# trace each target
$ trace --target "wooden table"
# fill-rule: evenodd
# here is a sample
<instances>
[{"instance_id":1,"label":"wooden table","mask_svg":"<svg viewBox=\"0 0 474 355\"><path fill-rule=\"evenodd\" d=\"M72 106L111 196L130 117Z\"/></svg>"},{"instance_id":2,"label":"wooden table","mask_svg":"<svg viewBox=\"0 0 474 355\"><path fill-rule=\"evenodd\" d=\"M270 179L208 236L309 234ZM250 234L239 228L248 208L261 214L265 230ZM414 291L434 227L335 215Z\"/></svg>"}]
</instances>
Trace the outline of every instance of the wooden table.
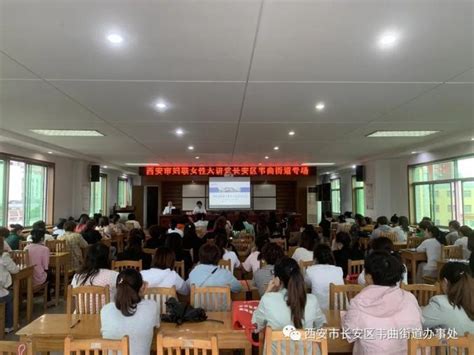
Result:
<instances>
[{"instance_id":1,"label":"wooden table","mask_svg":"<svg viewBox=\"0 0 474 355\"><path fill-rule=\"evenodd\" d=\"M399 251L403 249L407 249L407 242L397 242L393 243L394 245L394 249L395 251Z\"/></svg>"},{"instance_id":2,"label":"wooden table","mask_svg":"<svg viewBox=\"0 0 474 355\"><path fill-rule=\"evenodd\" d=\"M418 252L417 253L415 249L402 249L401 251L400 249L401 256L404 263L407 267L409 272L411 272L411 277L412 283L415 283L417 272L417 263L420 262L427 261L427 256L425 252Z\"/></svg>"},{"instance_id":3,"label":"wooden table","mask_svg":"<svg viewBox=\"0 0 474 355\"><path fill-rule=\"evenodd\" d=\"M20 266L20 270L17 274L12 274L13 292L13 313L14 321L13 325L14 329L18 329L19 327L20 298L20 291L21 293L20 285L22 280L26 280L27 286L27 322L30 322L32 317L33 297L33 274L34 266Z\"/></svg>"},{"instance_id":4,"label":"wooden table","mask_svg":"<svg viewBox=\"0 0 474 355\"><path fill-rule=\"evenodd\" d=\"M55 275L55 305L58 306L59 300L60 286L60 282L61 268L63 271L64 293L66 297L68 281L69 252L54 252L50 254L50 259L49 268L54 269Z\"/></svg>"}]
</instances>

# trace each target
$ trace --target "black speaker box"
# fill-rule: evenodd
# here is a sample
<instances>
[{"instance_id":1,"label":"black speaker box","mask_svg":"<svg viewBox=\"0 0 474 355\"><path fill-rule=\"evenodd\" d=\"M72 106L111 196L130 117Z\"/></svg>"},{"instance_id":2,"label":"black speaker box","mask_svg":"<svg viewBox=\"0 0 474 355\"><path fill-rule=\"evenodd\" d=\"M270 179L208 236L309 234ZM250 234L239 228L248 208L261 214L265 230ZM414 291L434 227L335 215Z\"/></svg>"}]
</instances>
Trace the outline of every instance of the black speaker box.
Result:
<instances>
[{"instance_id":1,"label":"black speaker box","mask_svg":"<svg viewBox=\"0 0 474 355\"><path fill-rule=\"evenodd\" d=\"M361 165L357 165L356 168L356 181L359 182L363 182L365 179L365 166Z\"/></svg>"},{"instance_id":2,"label":"black speaker box","mask_svg":"<svg viewBox=\"0 0 474 355\"><path fill-rule=\"evenodd\" d=\"M99 182L100 180L100 165L91 165L90 168L90 181L93 182Z\"/></svg>"}]
</instances>

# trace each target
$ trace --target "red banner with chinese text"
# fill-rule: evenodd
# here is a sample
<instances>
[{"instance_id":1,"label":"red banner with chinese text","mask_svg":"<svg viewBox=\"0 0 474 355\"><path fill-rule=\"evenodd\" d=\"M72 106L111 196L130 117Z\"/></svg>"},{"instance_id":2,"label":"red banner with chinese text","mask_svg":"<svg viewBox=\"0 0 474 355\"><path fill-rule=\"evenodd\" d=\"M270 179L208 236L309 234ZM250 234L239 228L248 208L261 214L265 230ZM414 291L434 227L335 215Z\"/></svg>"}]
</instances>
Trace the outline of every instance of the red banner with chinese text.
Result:
<instances>
[{"instance_id":1,"label":"red banner with chinese text","mask_svg":"<svg viewBox=\"0 0 474 355\"><path fill-rule=\"evenodd\" d=\"M182 166L178 167L154 166L148 166L144 167L140 167L139 172L141 176L232 176L311 176L316 175L316 169L311 167L303 166L205 166Z\"/></svg>"}]
</instances>

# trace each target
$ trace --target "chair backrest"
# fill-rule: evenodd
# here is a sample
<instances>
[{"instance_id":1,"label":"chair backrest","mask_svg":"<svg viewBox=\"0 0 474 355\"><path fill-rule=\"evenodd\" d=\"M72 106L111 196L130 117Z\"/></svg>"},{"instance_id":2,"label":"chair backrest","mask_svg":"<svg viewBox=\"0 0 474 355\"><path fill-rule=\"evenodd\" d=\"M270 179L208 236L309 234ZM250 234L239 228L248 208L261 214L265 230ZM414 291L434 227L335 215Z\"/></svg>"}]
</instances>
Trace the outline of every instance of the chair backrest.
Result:
<instances>
[{"instance_id":1,"label":"chair backrest","mask_svg":"<svg viewBox=\"0 0 474 355\"><path fill-rule=\"evenodd\" d=\"M340 231L342 232L349 233L351 229L352 225L351 223L345 223L341 225L340 226Z\"/></svg>"},{"instance_id":2,"label":"chair backrest","mask_svg":"<svg viewBox=\"0 0 474 355\"><path fill-rule=\"evenodd\" d=\"M230 287L228 286L223 287L219 286L199 287L192 285L191 287L190 300L190 304L194 307L200 307L207 311L230 311L231 307L231 298Z\"/></svg>"},{"instance_id":3,"label":"chair backrest","mask_svg":"<svg viewBox=\"0 0 474 355\"><path fill-rule=\"evenodd\" d=\"M0 355L31 355L35 354L34 350L33 349L33 345L29 342L4 341L0 341Z\"/></svg>"},{"instance_id":4,"label":"chair backrest","mask_svg":"<svg viewBox=\"0 0 474 355\"><path fill-rule=\"evenodd\" d=\"M363 260L353 260L349 259L348 262L348 273L349 275L354 274L360 274L363 270L365 261Z\"/></svg>"},{"instance_id":5,"label":"chair backrest","mask_svg":"<svg viewBox=\"0 0 474 355\"><path fill-rule=\"evenodd\" d=\"M142 260L134 261L136 260L129 260L117 261L113 260L112 263L112 270L119 272L125 269L136 269L137 271L141 271L142 269Z\"/></svg>"},{"instance_id":6,"label":"chair backrest","mask_svg":"<svg viewBox=\"0 0 474 355\"><path fill-rule=\"evenodd\" d=\"M407 284L402 283L401 288L413 294L416 298L418 302L420 307L423 307L427 305L432 297L440 293L440 287L438 283L433 285L429 284L411 284L405 285Z\"/></svg>"},{"instance_id":7,"label":"chair backrest","mask_svg":"<svg viewBox=\"0 0 474 355\"><path fill-rule=\"evenodd\" d=\"M94 355L99 354L119 355L129 355L129 341L128 336L124 336L121 340L108 340L99 338L93 339L78 339L76 340L69 336L65 338L64 347L64 355Z\"/></svg>"},{"instance_id":8,"label":"chair backrest","mask_svg":"<svg viewBox=\"0 0 474 355\"><path fill-rule=\"evenodd\" d=\"M153 257L155 256L156 252L157 249L155 248L151 249L153 248L143 248L143 252L152 256Z\"/></svg>"},{"instance_id":9,"label":"chair backrest","mask_svg":"<svg viewBox=\"0 0 474 355\"><path fill-rule=\"evenodd\" d=\"M398 238L398 236L396 232L392 231L385 231L387 232L382 232L378 235L381 237L385 237L389 239L393 242L397 242Z\"/></svg>"},{"instance_id":10,"label":"chair backrest","mask_svg":"<svg viewBox=\"0 0 474 355\"><path fill-rule=\"evenodd\" d=\"M265 355L301 354L326 355L328 354L328 346L326 337L305 337L306 331L303 329L294 331L298 332L301 336L301 340L295 341L288 336L284 335L283 331L274 331L268 326L265 331Z\"/></svg>"},{"instance_id":11,"label":"chair backrest","mask_svg":"<svg viewBox=\"0 0 474 355\"><path fill-rule=\"evenodd\" d=\"M300 268L303 273L305 272L308 267L314 265L314 260L304 261L305 260L300 260L299 263Z\"/></svg>"},{"instance_id":12,"label":"chair backrest","mask_svg":"<svg viewBox=\"0 0 474 355\"><path fill-rule=\"evenodd\" d=\"M354 284L336 285L331 282L329 290L329 309L347 310L350 300L358 294L363 288L362 286Z\"/></svg>"},{"instance_id":13,"label":"chair backrest","mask_svg":"<svg viewBox=\"0 0 474 355\"><path fill-rule=\"evenodd\" d=\"M463 253L462 246L452 245L448 245L450 246L442 246L441 249L441 256L442 260L453 259L463 259Z\"/></svg>"},{"instance_id":14,"label":"chair backrest","mask_svg":"<svg viewBox=\"0 0 474 355\"><path fill-rule=\"evenodd\" d=\"M166 301L172 297L177 299L177 295L175 285L171 288L159 287L151 287L146 289L144 296L145 299L149 299L155 301L160 307L160 313L162 314L166 313Z\"/></svg>"},{"instance_id":15,"label":"chair backrest","mask_svg":"<svg viewBox=\"0 0 474 355\"><path fill-rule=\"evenodd\" d=\"M288 254L287 252L288 257L292 257L292 256L298 247L299 246L290 246L288 249Z\"/></svg>"},{"instance_id":16,"label":"chair backrest","mask_svg":"<svg viewBox=\"0 0 474 355\"><path fill-rule=\"evenodd\" d=\"M222 259L218 261L218 267L221 268L228 269L226 270L232 271L231 265L231 261L230 259L226 260Z\"/></svg>"},{"instance_id":17,"label":"chair backrest","mask_svg":"<svg viewBox=\"0 0 474 355\"><path fill-rule=\"evenodd\" d=\"M68 287L66 313L71 316L74 312L77 314L99 314L102 307L110 302L110 296L109 287L91 286L81 286L73 288L70 284Z\"/></svg>"},{"instance_id":18,"label":"chair backrest","mask_svg":"<svg viewBox=\"0 0 474 355\"><path fill-rule=\"evenodd\" d=\"M20 241L19 242L19 250L24 250L24 249L29 243L29 242L22 240Z\"/></svg>"},{"instance_id":19,"label":"chair backrest","mask_svg":"<svg viewBox=\"0 0 474 355\"><path fill-rule=\"evenodd\" d=\"M175 354L196 355L218 355L218 351L217 338L213 335L209 340L199 339L191 339L179 337L164 337L162 334L158 333L157 338L157 355L171 355Z\"/></svg>"},{"instance_id":20,"label":"chair backrest","mask_svg":"<svg viewBox=\"0 0 474 355\"><path fill-rule=\"evenodd\" d=\"M16 264L20 266L27 266L29 265L28 250L16 250L14 251L10 251L10 256L15 263Z\"/></svg>"},{"instance_id":21,"label":"chair backrest","mask_svg":"<svg viewBox=\"0 0 474 355\"><path fill-rule=\"evenodd\" d=\"M416 237L418 236L414 236L412 237L408 237L407 240L407 248L411 249L412 248L417 248L425 239L426 238Z\"/></svg>"},{"instance_id":22,"label":"chair backrest","mask_svg":"<svg viewBox=\"0 0 474 355\"><path fill-rule=\"evenodd\" d=\"M433 337L425 339L420 339L410 338L408 341L408 355L427 355L431 354L456 355L461 355L474 354L474 334L467 334L464 336L459 336L455 339L449 339L445 338L439 339L439 337Z\"/></svg>"},{"instance_id":23,"label":"chair backrest","mask_svg":"<svg viewBox=\"0 0 474 355\"><path fill-rule=\"evenodd\" d=\"M182 261L175 261L174 268L175 271L184 279L185 279L185 267L184 260L180 260Z\"/></svg>"},{"instance_id":24,"label":"chair backrest","mask_svg":"<svg viewBox=\"0 0 474 355\"><path fill-rule=\"evenodd\" d=\"M336 231L338 227L339 223L337 222L331 222L330 226L330 230L332 231Z\"/></svg>"},{"instance_id":25,"label":"chair backrest","mask_svg":"<svg viewBox=\"0 0 474 355\"><path fill-rule=\"evenodd\" d=\"M252 235L246 234L241 234L238 238L234 238L232 241L232 245L235 247L236 251L240 254L245 254L250 253L251 248L254 242L254 239Z\"/></svg>"},{"instance_id":26,"label":"chair backrest","mask_svg":"<svg viewBox=\"0 0 474 355\"><path fill-rule=\"evenodd\" d=\"M135 228L135 224L131 221L127 221L126 220L125 225L128 230L129 231L130 231Z\"/></svg>"},{"instance_id":27,"label":"chair backrest","mask_svg":"<svg viewBox=\"0 0 474 355\"><path fill-rule=\"evenodd\" d=\"M50 240L45 242L45 245L49 248L51 252L67 252L66 240Z\"/></svg>"}]
</instances>

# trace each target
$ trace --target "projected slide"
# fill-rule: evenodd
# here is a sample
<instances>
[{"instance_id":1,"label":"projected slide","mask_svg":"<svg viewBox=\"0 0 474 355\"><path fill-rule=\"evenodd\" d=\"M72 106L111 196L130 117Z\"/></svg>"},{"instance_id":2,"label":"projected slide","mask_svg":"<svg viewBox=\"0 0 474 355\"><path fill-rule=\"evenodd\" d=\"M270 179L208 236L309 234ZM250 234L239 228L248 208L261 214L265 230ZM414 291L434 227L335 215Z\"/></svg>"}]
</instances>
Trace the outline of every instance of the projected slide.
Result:
<instances>
[{"instance_id":1,"label":"projected slide","mask_svg":"<svg viewBox=\"0 0 474 355\"><path fill-rule=\"evenodd\" d=\"M209 178L209 209L251 209L251 191L250 178L233 178L231 177L227 178Z\"/></svg>"}]
</instances>

